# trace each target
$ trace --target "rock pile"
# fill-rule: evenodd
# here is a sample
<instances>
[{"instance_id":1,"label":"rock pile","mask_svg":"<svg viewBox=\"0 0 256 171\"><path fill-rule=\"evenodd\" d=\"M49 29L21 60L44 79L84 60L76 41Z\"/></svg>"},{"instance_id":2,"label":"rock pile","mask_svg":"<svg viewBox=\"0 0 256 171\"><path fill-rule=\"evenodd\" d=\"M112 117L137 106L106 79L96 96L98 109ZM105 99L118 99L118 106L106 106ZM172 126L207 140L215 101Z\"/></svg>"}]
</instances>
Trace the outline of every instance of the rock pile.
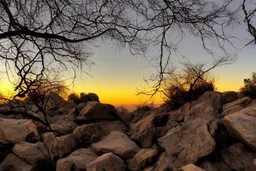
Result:
<instances>
[{"instance_id":1,"label":"rock pile","mask_svg":"<svg viewBox=\"0 0 256 171\"><path fill-rule=\"evenodd\" d=\"M180 171L256 171L256 101L233 92L220 93L216 92L207 92L197 100L186 104L174 111L167 106L162 106L155 109L139 110L129 113L119 113L112 105L100 103L96 97L94 101L82 102L78 104L55 97L58 102L55 110L46 112L53 133L49 130L48 126L43 122L44 118L41 111L32 104L26 104L22 106L11 107L7 104L0 105L0 171L76 171L80 170L95 171L124 171L128 170L137 171L163 171L167 170Z\"/></svg>"}]
</instances>

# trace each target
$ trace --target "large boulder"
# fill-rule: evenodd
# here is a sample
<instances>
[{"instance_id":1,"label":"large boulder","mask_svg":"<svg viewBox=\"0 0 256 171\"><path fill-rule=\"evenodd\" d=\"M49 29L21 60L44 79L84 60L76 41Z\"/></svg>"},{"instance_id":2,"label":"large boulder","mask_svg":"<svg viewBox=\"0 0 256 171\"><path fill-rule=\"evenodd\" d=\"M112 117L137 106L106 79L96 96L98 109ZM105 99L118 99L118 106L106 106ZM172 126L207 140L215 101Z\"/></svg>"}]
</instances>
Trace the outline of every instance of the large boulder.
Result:
<instances>
[{"instance_id":1,"label":"large boulder","mask_svg":"<svg viewBox=\"0 0 256 171\"><path fill-rule=\"evenodd\" d=\"M129 122L134 123L135 123L140 120L144 117L148 115L152 112L152 110L151 112L152 108L146 105L144 106L138 107L137 109L130 113L129 114L131 117L131 121Z\"/></svg>"},{"instance_id":2,"label":"large boulder","mask_svg":"<svg viewBox=\"0 0 256 171\"><path fill-rule=\"evenodd\" d=\"M170 162L169 163L170 167L174 170L176 170L184 165L197 162L199 158L209 155L214 150L215 146L215 142L208 130L208 122L202 119L198 119L182 125L183 126L178 126L169 130L165 136L158 139L159 144L165 149L168 154Z\"/></svg>"},{"instance_id":3,"label":"large boulder","mask_svg":"<svg viewBox=\"0 0 256 171\"><path fill-rule=\"evenodd\" d=\"M221 98L221 93L213 91L208 91L204 93L198 100L194 101L191 102L191 107L197 104L201 103L205 103L213 107L214 109L218 111L219 107L220 109L222 105Z\"/></svg>"},{"instance_id":4,"label":"large boulder","mask_svg":"<svg viewBox=\"0 0 256 171\"><path fill-rule=\"evenodd\" d=\"M154 162L157 157L158 153L157 149L148 149L144 148L140 150L139 150L131 161L130 161L128 166L130 170L141 170L147 167L148 166L149 166Z\"/></svg>"},{"instance_id":5,"label":"large boulder","mask_svg":"<svg viewBox=\"0 0 256 171\"><path fill-rule=\"evenodd\" d=\"M16 143L12 150L14 154L24 161L34 166L36 166L39 161L45 160L49 159L49 155L47 151L47 150L42 142L32 143L31 143L26 142Z\"/></svg>"},{"instance_id":6,"label":"large boulder","mask_svg":"<svg viewBox=\"0 0 256 171\"><path fill-rule=\"evenodd\" d=\"M61 158L66 155L70 153L77 148L77 142L75 140L73 135L72 134L68 134L60 137L55 138L51 144L50 148L51 156L54 158Z\"/></svg>"},{"instance_id":7,"label":"large boulder","mask_svg":"<svg viewBox=\"0 0 256 171\"><path fill-rule=\"evenodd\" d=\"M88 166L87 171L126 171L127 169L127 168L123 160L119 157L112 153L106 153L99 157L93 162Z\"/></svg>"},{"instance_id":8,"label":"large boulder","mask_svg":"<svg viewBox=\"0 0 256 171\"><path fill-rule=\"evenodd\" d=\"M35 142L39 140L39 135L36 128L35 124L31 121L33 120L21 119L14 119L0 118L0 143L4 144L13 143L13 144L24 141L33 142Z\"/></svg>"},{"instance_id":9,"label":"large boulder","mask_svg":"<svg viewBox=\"0 0 256 171\"><path fill-rule=\"evenodd\" d=\"M185 116L189 113L191 106L191 104L189 103L187 103L185 104L177 110L169 112L170 118L170 120L179 122L183 121Z\"/></svg>"},{"instance_id":10,"label":"large boulder","mask_svg":"<svg viewBox=\"0 0 256 171\"><path fill-rule=\"evenodd\" d=\"M76 107L77 107L77 112L81 112L81 111L86 105L86 103L84 102L79 103Z\"/></svg>"},{"instance_id":11,"label":"large boulder","mask_svg":"<svg viewBox=\"0 0 256 171\"><path fill-rule=\"evenodd\" d=\"M69 134L73 132L77 126L78 125L74 122L65 122L64 120L64 122L56 124L55 123L50 125L52 130L56 133L60 135L64 135Z\"/></svg>"},{"instance_id":12,"label":"large boulder","mask_svg":"<svg viewBox=\"0 0 256 171\"><path fill-rule=\"evenodd\" d=\"M74 138L74 139L79 146L87 147L88 146L92 143L93 143L99 140L102 135L102 131L98 125L94 123L90 124L85 124L76 128L72 134Z\"/></svg>"},{"instance_id":13,"label":"large boulder","mask_svg":"<svg viewBox=\"0 0 256 171\"><path fill-rule=\"evenodd\" d=\"M252 99L251 99L248 97L243 97L229 103L224 104L222 107L223 113L222 111L222 116L226 116L239 111L245 108L251 104L252 103Z\"/></svg>"},{"instance_id":14,"label":"large boulder","mask_svg":"<svg viewBox=\"0 0 256 171\"><path fill-rule=\"evenodd\" d=\"M136 143L129 139L128 136L123 133L116 131L112 131L110 134L104 137L99 141L91 145L92 148L99 153L106 153L111 152L125 158L132 158L139 150L139 148Z\"/></svg>"},{"instance_id":15,"label":"large boulder","mask_svg":"<svg viewBox=\"0 0 256 171\"><path fill-rule=\"evenodd\" d=\"M54 141L56 137L54 133L52 132L46 132L45 134L44 132L41 136L43 142L46 148L51 152L51 150L50 150ZM52 154L50 152L51 158L53 158Z\"/></svg>"},{"instance_id":16,"label":"large boulder","mask_svg":"<svg viewBox=\"0 0 256 171\"><path fill-rule=\"evenodd\" d=\"M116 111L115 107L109 104L102 104L98 102L94 101L90 101L92 102L87 102L85 107L83 108L75 119L75 121L82 121L99 120L115 120L116 118Z\"/></svg>"},{"instance_id":17,"label":"large boulder","mask_svg":"<svg viewBox=\"0 0 256 171\"><path fill-rule=\"evenodd\" d=\"M53 157L57 157L60 158L67 154L71 153L71 152L79 147L86 147L90 145L91 143L95 142L102 136L100 128L95 124L84 124L86 125L78 126L73 132L73 133L63 136L55 138L51 144L50 150L52 154Z\"/></svg>"},{"instance_id":18,"label":"large boulder","mask_svg":"<svg viewBox=\"0 0 256 171\"><path fill-rule=\"evenodd\" d=\"M15 155L11 153L0 163L0 170L3 171L34 171L34 166L31 165L25 162L20 159Z\"/></svg>"},{"instance_id":19,"label":"large boulder","mask_svg":"<svg viewBox=\"0 0 256 171\"><path fill-rule=\"evenodd\" d=\"M92 149L88 148L89 149L82 148L73 152L65 158L59 159L57 162L56 171L65 171L82 170L87 170L87 168L98 156Z\"/></svg>"},{"instance_id":20,"label":"large boulder","mask_svg":"<svg viewBox=\"0 0 256 171\"><path fill-rule=\"evenodd\" d=\"M154 134L155 136L156 130L156 129L153 123L154 117L156 117L152 114L142 119L137 122L130 125L130 132L129 134L131 138L132 139L140 143L140 145L144 148L151 148L153 144Z\"/></svg>"},{"instance_id":21,"label":"large boulder","mask_svg":"<svg viewBox=\"0 0 256 171\"><path fill-rule=\"evenodd\" d=\"M231 136L237 139L238 139L249 146L250 147L255 151L256 151L256 108L253 108L249 107L240 111L228 116L224 117L223 122L228 131Z\"/></svg>"},{"instance_id":22,"label":"large boulder","mask_svg":"<svg viewBox=\"0 0 256 171\"><path fill-rule=\"evenodd\" d=\"M193 120L199 118L208 120L211 119L220 117L218 115L218 110L211 105L207 104L209 103L204 102L202 103L200 103L192 107L185 117L184 120L185 122Z\"/></svg>"}]
</instances>

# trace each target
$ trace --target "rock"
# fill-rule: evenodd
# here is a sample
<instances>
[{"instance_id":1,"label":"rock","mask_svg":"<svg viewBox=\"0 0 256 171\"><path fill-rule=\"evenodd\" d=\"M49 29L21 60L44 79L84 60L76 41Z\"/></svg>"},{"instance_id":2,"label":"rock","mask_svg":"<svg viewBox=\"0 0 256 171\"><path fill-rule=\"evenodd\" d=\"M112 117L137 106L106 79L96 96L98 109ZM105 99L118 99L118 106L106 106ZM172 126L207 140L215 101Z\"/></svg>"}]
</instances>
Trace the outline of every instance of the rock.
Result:
<instances>
[{"instance_id":1,"label":"rock","mask_svg":"<svg viewBox=\"0 0 256 171\"><path fill-rule=\"evenodd\" d=\"M16 143L12 150L14 154L24 161L34 166L36 166L38 162L39 161L43 160L47 160L49 158L49 154L48 154L47 150L42 142L38 142L34 144L26 142Z\"/></svg>"},{"instance_id":2,"label":"rock","mask_svg":"<svg viewBox=\"0 0 256 171\"><path fill-rule=\"evenodd\" d=\"M164 151L159 157L157 161L153 170L154 171L165 171L170 170L169 167L170 160L168 155L166 151Z\"/></svg>"},{"instance_id":3,"label":"rock","mask_svg":"<svg viewBox=\"0 0 256 171\"><path fill-rule=\"evenodd\" d=\"M9 105L5 104L0 104L0 113L4 113L2 114L10 112L11 111L11 107Z\"/></svg>"},{"instance_id":4,"label":"rock","mask_svg":"<svg viewBox=\"0 0 256 171\"><path fill-rule=\"evenodd\" d=\"M125 107L118 107L117 110L117 114L116 112L117 117L125 123L128 124L135 118L135 116L131 114L128 110L128 109L123 108Z\"/></svg>"},{"instance_id":5,"label":"rock","mask_svg":"<svg viewBox=\"0 0 256 171\"><path fill-rule=\"evenodd\" d=\"M179 123L175 121L169 120L165 125L161 127L160 125L160 127L156 127L156 130L154 138L159 138L164 136L168 131L169 130L172 128L173 128L179 125Z\"/></svg>"},{"instance_id":6,"label":"rock","mask_svg":"<svg viewBox=\"0 0 256 171\"><path fill-rule=\"evenodd\" d=\"M84 102L82 102L78 104L77 107L77 111L79 114L86 105L86 103Z\"/></svg>"},{"instance_id":7,"label":"rock","mask_svg":"<svg viewBox=\"0 0 256 171\"><path fill-rule=\"evenodd\" d=\"M193 102L190 103L192 103L191 106L192 107L197 104L200 103L205 103L211 106L217 111L218 111L219 107L220 109L222 104L221 101L221 93L213 91L208 91L204 93L197 101Z\"/></svg>"},{"instance_id":8,"label":"rock","mask_svg":"<svg viewBox=\"0 0 256 171\"><path fill-rule=\"evenodd\" d=\"M65 155L71 153L71 152L79 147L86 147L90 145L92 143L97 141L102 136L101 131L97 125L95 124L87 124L80 126L79 126L76 128L72 134L70 134L63 136L55 138L51 145L50 150L53 156L56 157L61 158Z\"/></svg>"},{"instance_id":9,"label":"rock","mask_svg":"<svg viewBox=\"0 0 256 171\"><path fill-rule=\"evenodd\" d=\"M205 170L199 167L194 165L195 164L188 164L188 165L181 167L180 171L205 171Z\"/></svg>"},{"instance_id":10,"label":"rock","mask_svg":"<svg viewBox=\"0 0 256 171\"><path fill-rule=\"evenodd\" d=\"M148 106L142 106L140 107L139 107L135 110L133 112L129 113L132 118L130 122L133 123L135 123L140 120L144 117L148 115L150 113L151 113L152 108L151 108Z\"/></svg>"},{"instance_id":11,"label":"rock","mask_svg":"<svg viewBox=\"0 0 256 171\"><path fill-rule=\"evenodd\" d=\"M71 109L66 116L66 120L70 121L74 121L75 118L78 114L79 113L77 107L75 107Z\"/></svg>"},{"instance_id":12,"label":"rock","mask_svg":"<svg viewBox=\"0 0 256 171\"><path fill-rule=\"evenodd\" d=\"M98 156L92 149L88 148L89 149L82 148L73 152L65 158L60 159L57 161L56 170L57 171L65 171L82 170L87 170L87 168Z\"/></svg>"},{"instance_id":13,"label":"rock","mask_svg":"<svg viewBox=\"0 0 256 171\"><path fill-rule=\"evenodd\" d=\"M224 117L223 122L228 131L230 135L231 136L242 141L242 142L246 144L250 147L255 151L256 151L256 108L246 108L242 110L231 115Z\"/></svg>"},{"instance_id":14,"label":"rock","mask_svg":"<svg viewBox=\"0 0 256 171\"><path fill-rule=\"evenodd\" d=\"M72 133L77 126L78 125L74 122L63 122L60 124L51 124L51 127L53 131L60 135L64 135Z\"/></svg>"},{"instance_id":15,"label":"rock","mask_svg":"<svg viewBox=\"0 0 256 171\"><path fill-rule=\"evenodd\" d=\"M30 120L24 119L14 119L0 118L0 143L4 144L13 143L13 144L24 141L33 142L35 142L39 140L39 135L36 128L35 124Z\"/></svg>"},{"instance_id":16,"label":"rock","mask_svg":"<svg viewBox=\"0 0 256 171\"><path fill-rule=\"evenodd\" d=\"M92 148L99 153L106 153L111 152L125 158L131 158L139 151L139 147L136 144L136 143L129 139L128 136L123 133L116 131L112 131L110 134L102 138L102 140L92 144L91 145Z\"/></svg>"},{"instance_id":17,"label":"rock","mask_svg":"<svg viewBox=\"0 0 256 171\"><path fill-rule=\"evenodd\" d=\"M34 167L32 165L28 164L20 159L16 156L14 154L10 153L0 164L0 170L3 171L34 171Z\"/></svg>"},{"instance_id":18,"label":"rock","mask_svg":"<svg viewBox=\"0 0 256 171\"><path fill-rule=\"evenodd\" d=\"M236 92L232 91L225 91L227 92L223 92L221 96L221 100L222 104L224 104L229 103L238 99L238 96Z\"/></svg>"},{"instance_id":19,"label":"rock","mask_svg":"<svg viewBox=\"0 0 256 171\"><path fill-rule=\"evenodd\" d=\"M158 153L157 149L150 149L142 148L144 149L140 149L136 154L132 160L130 161L128 166L130 170L141 170L147 167L148 166L149 166L154 162L157 157Z\"/></svg>"},{"instance_id":20,"label":"rock","mask_svg":"<svg viewBox=\"0 0 256 171\"><path fill-rule=\"evenodd\" d=\"M52 132L47 132L41 135L43 143L44 143L45 147L49 150L51 149L52 143L53 143L55 138L56 138L55 134Z\"/></svg>"},{"instance_id":21,"label":"rock","mask_svg":"<svg viewBox=\"0 0 256 171\"><path fill-rule=\"evenodd\" d=\"M236 106L232 106L228 108L227 108L221 113L222 117L224 117L228 115L232 114L241 110L245 108L239 105L234 105Z\"/></svg>"},{"instance_id":22,"label":"rock","mask_svg":"<svg viewBox=\"0 0 256 171\"><path fill-rule=\"evenodd\" d=\"M140 120L136 123L134 123L130 125L130 129L131 129L129 134L131 139L132 139L140 143L140 145L144 148L151 148L153 144L153 141L155 133L156 133L156 129L153 123L154 117L156 117L152 114Z\"/></svg>"},{"instance_id":23,"label":"rock","mask_svg":"<svg viewBox=\"0 0 256 171\"><path fill-rule=\"evenodd\" d=\"M58 94L59 93L53 92L51 91L48 96L49 98L50 99L56 102L63 101L65 100Z\"/></svg>"},{"instance_id":24,"label":"rock","mask_svg":"<svg viewBox=\"0 0 256 171\"><path fill-rule=\"evenodd\" d=\"M229 169L227 170L246 170L251 171L256 170L256 166L253 163L255 156L256 158L256 153L253 153L247 150L247 149L244 145L240 143L237 143L232 145L226 149L222 151L222 157L225 164L229 166Z\"/></svg>"},{"instance_id":25,"label":"rock","mask_svg":"<svg viewBox=\"0 0 256 171\"><path fill-rule=\"evenodd\" d=\"M239 99L238 99L232 102L225 104L222 106L223 110L223 111L227 110L227 109L238 105L244 108L248 106L248 105L252 103L252 99L251 99L248 97L244 97Z\"/></svg>"},{"instance_id":26,"label":"rock","mask_svg":"<svg viewBox=\"0 0 256 171\"><path fill-rule=\"evenodd\" d=\"M200 103L192 107L185 117L184 120L186 122L199 118L209 120L209 119L218 118L219 114L218 116L218 110L214 109L214 107L213 106L203 102L204 103Z\"/></svg>"},{"instance_id":27,"label":"rock","mask_svg":"<svg viewBox=\"0 0 256 171\"><path fill-rule=\"evenodd\" d=\"M207 120L202 119L198 119L187 123L186 123L181 126L176 127L169 130L167 134L163 137L158 139L159 144L165 149L168 154L170 162L169 165L174 171L181 167L187 164L194 163L199 159L209 154L214 151L215 146L215 142L208 130Z\"/></svg>"},{"instance_id":28,"label":"rock","mask_svg":"<svg viewBox=\"0 0 256 171\"><path fill-rule=\"evenodd\" d=\"M87 102L86 105L75 119L75 121L82 121L99 120L115 120L116 118L116 114L115 116L116 111L115 107L111 105L107 104L102 104L98 102L93 101L91 102Z\"/></svg>"},{"instance_id":29,"label":"rock","mask_svg":"<svg viewBox=\"0 0 256 171\"><path fill-rule=\"evenodd\" d=\"M92 143L93 143L99 140L102 135L102 131L98 125L94 123L90 124L85 124L76 128L72 134L75 140L79 146L87 147L88 146Z\"/></svg>"},{"instance_id":30,"label":"rock","mask_svg":"<svg viewBox=\"0 0 256 171\"><path fill-rule=\"evenodd\" d=\"M221 171L219 170L229 171L230 169L225 163L221 162L220 161L211 163L210 161L205 161L201 164L201 168L202 168L207 171Z\"/></svg>"},{"instance_id":31,"label":"rock","mask_svg":"<svg viewBox=\"0 0 256 171\"><path fill-rule=\"evenodd\" d=\"M110 132L114 131L118 131L124 133L128 132L127 131L127 128L125 124L121 121L98 121L100 122L96 122L96 125L100 128L102 135L102 136L106 136L106 135L110 134Z\"/></svg>"},{"instance_id":32,"label":"rock","mask_svg":"<svg viewBox=\"0 0 256 171\"><path fill-rule=\"evenodd\" d=\"M124 162L121 158L117 156L112 153L106 153L99 157L93 162L90 165L87 169L87 171L126 171L126 167L127 168Z\"/></svg>"},{"instance_id":33,"label":"rock","mask_svg":"<svg viewBox=\"0 0 256 171\"><path fill-rule=\"evenodd\" d=\"M51 144L50 151L53 158L61 158L66 155L70 153L74 150L75 150L77 146L77 142L75 140L73 135L72 134L68 134L60 137L55 138L53 142Z\"/></svg>"},{"instance_id":34,"label":"rock","mask_svg":"<svg viewBox=\"0 0 256 171\"><path fill-rule=\"evenodd\" d=\"M173 111L172 110L169 114L170 116L170 120L174 121L178 121L179 122L183 121L185 116L189 113L191 106L191 104L189 103L187 103L185 104L177 110Z\"/></svg>"}]
</instances>

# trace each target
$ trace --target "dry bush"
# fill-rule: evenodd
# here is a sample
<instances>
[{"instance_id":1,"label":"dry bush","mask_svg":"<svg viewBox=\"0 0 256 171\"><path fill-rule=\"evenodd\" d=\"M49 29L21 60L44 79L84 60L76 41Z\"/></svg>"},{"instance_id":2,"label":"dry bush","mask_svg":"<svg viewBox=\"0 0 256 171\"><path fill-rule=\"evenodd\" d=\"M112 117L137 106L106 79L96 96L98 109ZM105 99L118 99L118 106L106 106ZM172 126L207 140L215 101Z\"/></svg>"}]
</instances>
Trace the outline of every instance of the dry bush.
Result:
<instances>
[{"instance_id":1,"label":"dry bush","mask_svg":"<svg viewBox=\"0 0 256 171\"><path fill-rule=\"evenodd\" d=\"M206 91L214 91L215 89L214 83L214 79L209 77L207 74L209 70L204 70L204 64L197 64L185 63L184 67L180 73L176 73L175 70L169 73L168 77L166 78L166 82L165 87L163 92L166 98L165 99L165 103L169 105L174 109L178 109L180 107L184 104L190 101L195 100Z\"/></svg>"},{"instance_id":2,"label":"dry bush","mask_svg":"<svg viewBox=\"0 0 256 171\"><path fill-rule=\"evenodd\" d=\"M70 100L68 101L73 100L75 104L79 104L81 101L80 96L79 98L78 94L74 93L72 93L68 95L68 100Z\"/></svg>"}]
</instances>

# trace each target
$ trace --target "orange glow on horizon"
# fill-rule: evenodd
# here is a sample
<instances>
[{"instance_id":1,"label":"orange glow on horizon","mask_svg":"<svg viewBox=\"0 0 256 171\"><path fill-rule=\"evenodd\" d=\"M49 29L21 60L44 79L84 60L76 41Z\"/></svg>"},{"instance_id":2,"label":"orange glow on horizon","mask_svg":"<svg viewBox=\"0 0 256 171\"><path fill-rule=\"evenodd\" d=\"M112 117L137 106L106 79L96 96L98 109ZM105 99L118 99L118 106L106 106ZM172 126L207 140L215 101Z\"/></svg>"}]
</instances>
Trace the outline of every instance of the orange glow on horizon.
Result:
<instances>
[{"instance_id":1,"label":"orange glow on horizon","mask_svg":"<svg viewBox=\"0 0 256 171\"><path fill-rule=\"evenodd\" d=\"M124 87L113 86L109 86L112 84L109 84L105 86L99 86L99 84L93 84L84 86L84 85L80 83L75 86L69 93L74 92L78 94L82 92L87 93L94 93L98 95L100 100L100 102L105 103L111 104L117 106L132 106L144 104L149 104L154 103L152 104L158 105L163 103L163 99L160 94L155 95L151 100L149 96L142 96L144 95L137 96L136 93L135 86L128 85ZM239 91L239 88L243 86L243 82L242 81L238 81L234 83L227 82L223 81L222 82L218 81L216 83L217 91L221 92L228 91ZM1 90L0 90L3 95L7 96L14 95L14 90L13 92L14 86L7 80L2 80L0 84Z\"/></svg>"}]
</instances>

